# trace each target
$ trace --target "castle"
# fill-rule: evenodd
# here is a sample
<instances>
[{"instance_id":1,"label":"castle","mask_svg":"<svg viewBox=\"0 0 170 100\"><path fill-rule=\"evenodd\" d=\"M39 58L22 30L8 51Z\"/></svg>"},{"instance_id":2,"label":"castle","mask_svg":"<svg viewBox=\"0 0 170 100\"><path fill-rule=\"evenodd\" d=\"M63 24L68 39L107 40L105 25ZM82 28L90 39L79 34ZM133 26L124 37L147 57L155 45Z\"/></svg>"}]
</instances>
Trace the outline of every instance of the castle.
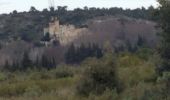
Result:
<instances>
[{"instance_id":1,"label":"castle","mask_svg":"<svg viewBox=\"0 0 170 100\"><path fill-rule=\"evenodd\" d=\"M75 26L73 25L60 25L60 23L58 19L57 18L57 17L53 18L52 17L50 24L49 22L49 26L45 28L44 29L44 34L49 33L51 38L56 39L60 42L61 45L66 45L72 42L76 39L80 37L81 33L84 29L85 28L75 28Z\"/></svg>"}]
</instances>

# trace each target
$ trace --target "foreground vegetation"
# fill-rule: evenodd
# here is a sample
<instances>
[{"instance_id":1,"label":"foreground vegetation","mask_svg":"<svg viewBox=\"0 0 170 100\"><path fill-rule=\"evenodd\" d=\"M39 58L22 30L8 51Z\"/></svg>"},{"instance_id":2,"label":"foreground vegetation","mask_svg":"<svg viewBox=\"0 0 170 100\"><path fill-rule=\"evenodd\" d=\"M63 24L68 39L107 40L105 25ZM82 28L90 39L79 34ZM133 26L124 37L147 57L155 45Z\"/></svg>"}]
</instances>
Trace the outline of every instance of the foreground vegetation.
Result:
<instances>
[{"instance_id":1,"label":"foreground vegetation","mask_svg":"<svg viewBox=\"0 0 170 100\"><path fill-rule=\"evenodd\" d=\"M98 59L94 58L89 58L87 59L79 65L70 66L68 65L60 65L54 69L48 70L40 70L34 69L28 70L24 72L17 71L13 72L0 72L0 100L168 100L170 99L169 95L168 95L170 91L165 88L169 85L165 83L170 79L170 73L165 72L162 77L159 76L156 69L157 62L159 61L159 57L157 54L153 54L150 50L141 50L135 53L123 52L118 54L110 53L105 54L102 58ZM146 55L144 57L144 51Z\"/></svg>"}]
</instances>

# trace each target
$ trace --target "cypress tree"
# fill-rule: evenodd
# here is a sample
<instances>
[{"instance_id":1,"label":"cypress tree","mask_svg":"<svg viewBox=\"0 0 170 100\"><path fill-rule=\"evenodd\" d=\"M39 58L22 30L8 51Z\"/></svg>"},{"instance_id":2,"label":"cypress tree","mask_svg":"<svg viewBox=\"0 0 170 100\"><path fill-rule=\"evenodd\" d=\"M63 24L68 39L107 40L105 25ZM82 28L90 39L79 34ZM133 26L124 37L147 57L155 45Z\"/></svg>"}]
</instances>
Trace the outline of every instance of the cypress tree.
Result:
<instances>
[{"instance_id":1,"label":"cypress tree","mask_svg":"<svg viewBox=\"0 0 170 100\"><path fill-rule=\"evenodd\" d=\"M76 50L74 44L71 44L66 53L65 56L66 63L74 63L76 60Z\"/></svg>"},{"instance_id":2,"label":"cypress tree","mask_svg":"<svg viewBox=\"0 0 170 100\"><path fill-rule=\"evenodd\" d=\"M21 69L24 70L29 69L27 68L32 68L33 66L33 64L30 58L29 59L29 55L28 52L24 52L22 63Z\"/></svg>"}]
</instances>

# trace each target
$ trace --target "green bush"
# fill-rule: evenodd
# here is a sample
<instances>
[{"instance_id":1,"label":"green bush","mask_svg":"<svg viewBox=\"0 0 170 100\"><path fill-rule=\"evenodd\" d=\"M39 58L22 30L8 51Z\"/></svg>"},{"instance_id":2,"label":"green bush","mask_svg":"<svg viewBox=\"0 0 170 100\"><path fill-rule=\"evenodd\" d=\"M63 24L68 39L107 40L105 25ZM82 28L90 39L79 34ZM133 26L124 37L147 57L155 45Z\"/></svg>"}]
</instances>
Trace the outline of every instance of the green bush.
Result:
<instances>
[{"instance_id":1,"label":"green bush","mask_svg":"<svg viewBox=\"0 0 170 100\"><path fill-rule=\"evenodd\" d=\"M137 51L137 55L142 59L147 60L153 55L153 50L152 50L148 48L142 48Z\"/></svg>"},{"instance_id":2,"label":"green bush","mask_svg":"<svg viewBox=\"0 0 170 100\"><path fill-rule=\"evenodd\" d=\"M42 93L42 91L40 87L36 85L31 85L33 86L30 86L27 88L25 90L24 96L29 97L36 97L41 95Z\"/></svg>"},{"instance_id":3,"label":"green bush","mask_svg":"<svg viewBox=\"0 0 170 100\"><path fill-rule=\"evenodd\" d=\"M60 78L73 77L74 73L72 68L70 67L71 68L63 66L61 67L59 67L52 71L52 73L53 73L55 78Z\"/></svg>"},{"instance_id":4,"label":"green bush","mask_svg":"<svg viewBox=\"0 0 170 100\"><path fill-rule=\"evenodd\" d=\"M104 94L98 95L90 94L90 97L89 95L88 100L117 100L118 99L118 95L116 90L111 90L107 89L102 93Z\"/></svg>"},{"instance_id":5,"label":"green bush","mask_svg":"<svg viewBox=\"0 0 170 100\"><path fill-rule=\"evenodd\" d=\"M27 87L32 85L32 84L28 82L23 84L21 83L7 84L1 84L0 89L0 95L1 97L5 97L10 96L8 97L13 96L17 96L22 95L25 91L25 90Z\"/></svg>"},{"instance_id":6,"label":"green bush","mask_svg":"<svg viewBox=\"0 0 170 100\"><path fill-rule=\"evenodd\" d=\"M53 76L49 73L46 71L44 72L34 72L30 75L30 79L33 80L46 79L51 79Z\"/></svg>"},{"instance_id":7,"label":"green bush","mask_svg":"<svg viewBox=\"0 0 170 100\"><path fill-rule=\"evenodd\" d=\"M154 62L150 61L145 61L139 57L138 56L138 55L133 54L129 55L131 54L126 54L122 56L120 56L118 57L118 61L117 74L120 83L118 84L121 84L122 88L131 87L135 86L136 85L141 82L153 82L155 81L157 77L156 68Z\"/></svg>"},{"instance_id":8,"label":"green bush","mask_svg":"<svg viewBox=\"0 0 170 100\"><path fill-rule=\"evenodd\" d=\"M2 73L0 73L0 81L3 81L7 79L7 77Z\"/></svg>"},{"instance_id":9,"label":"green bush","mask_svg":"<svg viewBox=\"0 0 170 100\"><path fill-rule=\"evenodd\" d=\"M111 89L111 90L116 88L117 81L116 80L115 69L115 65L113 57L109 55L110 56L106 56L100 60L95 61L90 64L88 64L88 66L84 73L83 74L82 78L81 78L79 83L77 87L77 90L79 94L87 96L90 94L88 93L101 94L107 89Z\"/></svg>"},{"instance_id":10,"label":"green bush","mask_svg":"<svg viewBox=\"0 0 170 100\"><path fill-rule=\"evenodd\" d=\"M170 99L169 93L170 95L170 72L164 72L162 76L158 78L158 81L157 81L162 87L163 92L164 96L166 96L167 97L168 95Z\"/></svg>"}]
</instances>

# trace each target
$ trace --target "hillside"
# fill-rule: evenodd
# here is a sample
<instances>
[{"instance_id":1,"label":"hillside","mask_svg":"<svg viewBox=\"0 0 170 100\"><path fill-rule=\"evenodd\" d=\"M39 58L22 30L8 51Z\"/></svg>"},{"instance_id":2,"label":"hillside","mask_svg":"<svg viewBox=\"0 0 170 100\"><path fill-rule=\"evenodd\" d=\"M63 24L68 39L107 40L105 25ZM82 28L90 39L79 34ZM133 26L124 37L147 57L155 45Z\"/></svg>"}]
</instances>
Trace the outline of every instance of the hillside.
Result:
<instances>
[{"instance_id":1,"label":"hillside","mask_svg":"<svg viewBox=\"0 0 170 100\"><path fill-rule=\"evenodd\" d=\"M67 25L71 25L77 29L71 27L72 31L71 32L69 28L67 36L74 36L69 34L75 30L79 30L83 29L78 37L72 37L71 41L69 38L62 37L62 40L70 41L69 45L73 42L73 43L80 46L82 43L86 44L93 43L98 45L102 48L109 42L113 48L118 49L123 48L120 50L131 49L137 50L136 49L139 42L148 47L155 47L158 40L156 34L155 23L150 16L151 11L155 10L152 8L146 9L124 10L120 8L100 9L95 8L81 9L77 9L70 11L63 7L53 10L49 11L45 8L43 11L39 11L32 7L29 12L21 12L13 11L13 13L0 15L0 42L1 46L0 53L0 65L4 65L6 61L11 64L15 62L16 63L21 63L24 52L28 52L31 59L34 63L38 58L38 61L41 60L42 56L46 55L48 59L53 59L57 64L61 63L65 61L64 55L70 45L63 46L61 45L52 44L51 46L47 47L41 41L44 36L44 28L47 27L51 19L51 16L56 16L59 20L59 24L63 26L63 29L67 28ZM141 14L137 13L136 11L143 13ZM58 57L55 56L58 55ZM23 48L21 49L18 48Z\"/></svg>"},{"instance_id":2,"label":"hillside","mask_svg":"<svg viewBox=\"0 0 170 100\"><path fill-rule=\"evenodd\" d=\"M155 22L141 19L136 19L123 16L111 17L101 17L90 20L87 23L88 27L80 39L77 39L75 43L82 43L80 42L86 43L90 42L93 43L93 42L104 46L105 42L109 42L114 46L120 46L120 45L124 46L128 45L126 43L128 42L133 46L137 44L139 38L142 38L145 43L148 47L155 47L158 41L158 37L156 33L159 31L154 27L156 27L156 23ZM85 34L86 33L88 34Z\"/></svg>"},{"instance_id":3,"label":"hillside","mask_svg":"<svg viewBox=\"0 0 170 100\"><path fill-rule=\"evenodd\" d=\"M7 40L12 38L16 39L17 38L21 38L22 40L29 41L34 41L34 42L38 40L42 37L43 29L43 28L47 26L51 18L51 16L56 16L60 20L60 24L71 24L76 26L77 27L85 27L86 25L85 23L90 19L92 19L101 16L112 16L121 15L130 17L138 19L141 19L154 20L157 18L152 18L151 15L152 13L155 9L151 6L150 8L146 9L145 8L137 9L132 10L128 9L125 10L121 8L112 8L106 9L92 8L88 8L86 7L83 9L78 8L73 10L67 10L67 8L66 6L62 7L60 6L56 9L50 9L52 10L45 9L42 11L38 11L35 7L31 7L29 12L18 12L15 10L9 14L4 14L0 15L0 36L1 40Z\"/></svg>"}]
</instances>

